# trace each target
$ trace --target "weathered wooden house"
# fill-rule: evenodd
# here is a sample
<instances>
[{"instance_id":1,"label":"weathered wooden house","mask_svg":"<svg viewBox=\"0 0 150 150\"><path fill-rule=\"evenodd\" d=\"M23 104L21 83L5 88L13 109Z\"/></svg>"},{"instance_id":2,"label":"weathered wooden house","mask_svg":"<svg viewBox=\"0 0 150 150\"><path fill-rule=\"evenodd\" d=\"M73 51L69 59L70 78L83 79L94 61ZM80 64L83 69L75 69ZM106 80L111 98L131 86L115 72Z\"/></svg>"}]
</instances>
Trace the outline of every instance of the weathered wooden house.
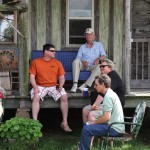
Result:
<instances>
[{"instance_id":1,"label":"weathered wooden house","mask_svg":"<svg viewBox=\"0 0 150 150\"><path fill-rule=\"evenodd\" d=\"M89 27L95 28L96 36L96 40L101 41L103 44L109 58L115 62L117 70L124 80L127 95L126 99L131 103L127 103L127 107L134 107L140 99L146 99L150 106L150 101L148 96L129 96L131 89L145 89L150 90L150 0L71 0L0 0L0 75L0 86L3 86L8 91L8 99L15 100L19 97L20 101L21 101L27 98L29 86L28 71L32 50L41 50L43 45L46 43L53 43L56 47L57 50L66 50L77 51L81 44L85 43L84 30ZM17 101L12 107L20 107L20 102ZM137 99L136 103L130 99L136 100Z\"/></svg>"}]
</instances>

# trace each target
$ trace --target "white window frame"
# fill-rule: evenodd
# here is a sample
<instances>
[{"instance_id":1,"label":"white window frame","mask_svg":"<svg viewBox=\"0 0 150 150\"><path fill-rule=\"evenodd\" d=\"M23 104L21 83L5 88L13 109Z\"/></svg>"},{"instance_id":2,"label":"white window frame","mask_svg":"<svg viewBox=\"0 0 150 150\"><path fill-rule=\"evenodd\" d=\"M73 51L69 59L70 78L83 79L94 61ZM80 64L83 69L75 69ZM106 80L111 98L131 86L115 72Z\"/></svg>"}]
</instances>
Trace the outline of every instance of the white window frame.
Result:
<instances>
[{"instance_id":1,"label":"white window frame","mask_svg":"<svg viewBox=\"0 0 150 150\"><path fill-rule=\"evenodd\" d=\"M66 10L67 8L66 13L66 46L69 47L78 47L82 45L80 44L69 44L69 19L73 19L84 20L88 20L86 19L91 20L91 28L95 29L94 28L94 0L92 0L92 16L90 17L69 17L69 0L67 0L67 1L66 5L67 3Z\"/></svg>"}]
</instances>

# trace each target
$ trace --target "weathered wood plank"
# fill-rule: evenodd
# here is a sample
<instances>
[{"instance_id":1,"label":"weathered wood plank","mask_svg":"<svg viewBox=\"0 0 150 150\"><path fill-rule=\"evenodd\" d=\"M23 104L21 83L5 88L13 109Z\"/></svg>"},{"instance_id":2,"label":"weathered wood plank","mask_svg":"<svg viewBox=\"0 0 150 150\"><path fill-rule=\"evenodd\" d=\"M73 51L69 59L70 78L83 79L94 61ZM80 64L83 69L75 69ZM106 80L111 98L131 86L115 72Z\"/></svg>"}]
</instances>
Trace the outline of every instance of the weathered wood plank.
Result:
<instances>
[{"instance_id":1,"label":"weathered wood plank","mask_svg":"<svg viewBox=\"0 0 150 150\"><path fill-rule=\"evenodd\" d=\"M57 50L60 50L61 48L61 1L59 0L51 0L51 7L52 5L51 10L52 17L51 15L52 19L51 17L52 29L52 36L51 34L52 38L52 42L55 46Z\"/></svg>"},{"instance_id":2,"label":"weathered wood plank","mask_svg":"<svg viewBox=\"0 0 150 150\"><path fill-rule=\"evenodd\" d=\"M150 94L146 95L142 95L142 94L137 95L133 93L131 94L133 95L126 95L125 100L126 101L125 108L135 108L139 102L144 101L146 102L147 106L149 106L150 108ZM32 102L30 98L31 97L26 97L22 98L16 97L8 97L10 98L6 98L6 103L5 108L9 109L16 108L23 108L21 104L20 106L20 102L23 103L24 103L24 108L28 108L27 109L31 108L31 104ZM82 96L72 96L68 99L69 104L69 108L82 108L87 105L90 104L90 100L89 98L85 98ZM55 102L52 98L47 98L42 102L41 100L40 107L43 108L59 108L60 106L59 102Z\"/></svg>"},{"instance_id":3,"label":"weathered wood plank","mask_svg":"<svg viewBox=\"0 0 150 150\"><path fill-rule=\"evenodd\" d=\"M18 38L19 58L19 80L20 78L19 83L19 87L20 95L25 96L23 95L28 95L28 76L29 60L29 56L27 52L27 38L25 38L20 37ZM19 25L19 29L22 34L26 37L27 37L27 19L26 21L27 16L27 12L23 12L21 13L20 14Z\"/></svg>"},{"instance_id":4,"label":"weathered wood plank","mask_svg":"<svg viewBox=\"0 0 150 150\"><path fill-rule=\"evenodd\" d=\"M150 80L131 80L131 85L132 89L136 88L134 89L140 89L144 88L147 89L145 88L150 89Z\"/></svg>"},{"instance_id":5,"label":"weathered wood plank","mask_svg":"<svg viewBox=\"0 0 150 150\"><path fill-rule=\"evenodd\" d=\"M29 28L29 32L30 32L29 36L31 36L31 50L36 49L37 49L37 6L36 8L37 4L37 0L31 0L30 3L31 1L31 5L29 2L29 9L32 9L27 11L29 11L28 17L31 22L31 26L30 27L30 23L28 27Z\"/></svg>"},{"instance_id":6,"label":"weathered wood plank","mask_svg":"<svg viewBox=\"0 0 150 150\"><path fill-rule=\"evenodd\" d=\"M62 49L66 47L66 33L65 35L66 31L66 0L61 0L61 31L62 29L61 36L61 47Z\"/></svg>"},{"instance_id":7,"label":"weathered wood plank","mask_svg":"<svg viewBox=\"0 0 150 150\"><path fill-rule=\"evenodd\" d=\"M47 0L46 5L46 43L52 43L50 42L52 39L52 35L51 37L52 33L52 29L51 18L51 6L52 8L51 4L51 0Z\"/></svg>"},{"instance_id":8,"label":"weathered wood plank","mask_svg":"<svg viewBox=\"0 0 150 150\"><path fill-rule=\"evenodd\" d=\"M99 5L100 1L99 0L95 0L94 3L94 27L96 35L96 39L98 42L99 36L99 19L100 15L99 17L100 8L99 10L100 3Z\"/></svg>"},{"instance_id":9,"label":"weathered wood plank","mask_svg":"<svg viewBox=\"0 0 150 150\"><path fill-rule=\"evenodd\" d=\"M131 35L130 30L131 32L130 27L130 0L126 0L125 3L125 30L124 28L125 32L124 45L125 45L124 48L124 58L123 60L125 65L124 72L125 89L127 95L128 94L130 93L130 66L131 50Z\"/></svg>"},{"instance_id":10,"label":"weathered wood plank","mask_svg":"<svg viewBox=\"0 0 150 150\"><path fill-rule=\"evenodd\" d=\"M46 8L45 10L46 6L46 0L42 0L41 2L41 0L37 0L37 11L38 9L37 14L37 49L42 49L44 44L46 43Z\"/></svg>"},{"instance_id":11,"label":"weathered wood plank","mask_svg":"<svg viewBox=\"0 0 150 150\"><path fill-rule=\"evenodd\" d=\"M101 0L99 3L99 8L100 12L99 13L100 17L99 24L99 37L100 41L102 41L104 48L107 53L108 49L108 43L109 27L109 10L108 12L109 8L109 0Z\"/></svg>"},{"instance_id":12,"label":"weathered wood plank","mask_svg":"<svg viewBox=\"0 0 150 150\"><path fill-rule=\"evenodd\" d=\"M123 23L124 21L123 20L124 8L123 10L124 6L123 8L124 1L122 0L114 0L114 42L113 40L114 44L114 49L113 47L114 53L114 60L117 72L118 72L121 77L122 75L122 62L123 44L122 40L123 42L123 26L124 28Z\"/></svg>"},{"instance_id":13,"label":"weathered wood plank","mask_svg":"<svg viewBox=\"0 0 150 150\"><path fill-rule=\"evenodd\" d=\"M109 30L108 45L108 58L112 60L113 62L113 49L114 51L113 46L114 42L113 44L114 36L114 29L113 31L114 27L114 0L109 0Z\"/></svg>"},{"instance_id":14,"label":"weathered wood plank","mask_svg":"<svg viewBox=\"0 0 150 150\"><path fill-rule=\"evenodd\" d=\"M133 3L132 12L132 20L133 36L135 38L149 38L150 36L150 3L148 1L144 0L133 0L132 5Z\"/></svg>"}]
</instances>

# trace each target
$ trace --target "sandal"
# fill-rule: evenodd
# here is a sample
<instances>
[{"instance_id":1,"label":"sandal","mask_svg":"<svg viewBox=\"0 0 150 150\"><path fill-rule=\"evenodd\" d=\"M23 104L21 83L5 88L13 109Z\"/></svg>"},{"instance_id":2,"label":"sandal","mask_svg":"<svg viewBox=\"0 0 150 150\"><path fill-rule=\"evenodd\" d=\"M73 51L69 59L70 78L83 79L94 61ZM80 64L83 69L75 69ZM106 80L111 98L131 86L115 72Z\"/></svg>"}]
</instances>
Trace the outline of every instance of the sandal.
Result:
<instances>
[{"instance_id":1,"label":"sandal","mask_svg":"<svg viewBox=\"0 0 150 150\"><path fill-rule=\"evenodd\" d=\"M61 126L62 130L66 133L71 133L72 131L68 125L66 126L63 124L61 124Z\"/></svg>"}]
</instances>

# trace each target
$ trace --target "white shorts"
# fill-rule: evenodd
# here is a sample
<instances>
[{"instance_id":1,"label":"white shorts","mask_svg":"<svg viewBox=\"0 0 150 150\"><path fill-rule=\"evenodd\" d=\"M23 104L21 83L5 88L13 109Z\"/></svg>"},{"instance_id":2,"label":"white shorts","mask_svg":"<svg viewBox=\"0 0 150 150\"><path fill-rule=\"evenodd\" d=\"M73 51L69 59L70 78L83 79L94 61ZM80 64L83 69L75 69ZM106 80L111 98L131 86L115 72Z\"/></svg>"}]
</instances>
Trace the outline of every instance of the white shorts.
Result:
<instances>
[{"instance_id":1,"label":"white shorts","mask_svg":"<svg viewBox=\"0 0 150 150\"><path fill-rule=\"evenodd\" d=\"M53 97L54 100L57 101L58 101L59 98L64 95L67 94L64 88L63 87L61 91L56 90L56 86L50 87L46 87L38 86L38 87L40 91L38 94L42 101L43 101L45 96L47 95ZM31 99L33 99L34 95L34 89L32 88L30 92L31 96Z\"/></svg>"}]
</instances>

